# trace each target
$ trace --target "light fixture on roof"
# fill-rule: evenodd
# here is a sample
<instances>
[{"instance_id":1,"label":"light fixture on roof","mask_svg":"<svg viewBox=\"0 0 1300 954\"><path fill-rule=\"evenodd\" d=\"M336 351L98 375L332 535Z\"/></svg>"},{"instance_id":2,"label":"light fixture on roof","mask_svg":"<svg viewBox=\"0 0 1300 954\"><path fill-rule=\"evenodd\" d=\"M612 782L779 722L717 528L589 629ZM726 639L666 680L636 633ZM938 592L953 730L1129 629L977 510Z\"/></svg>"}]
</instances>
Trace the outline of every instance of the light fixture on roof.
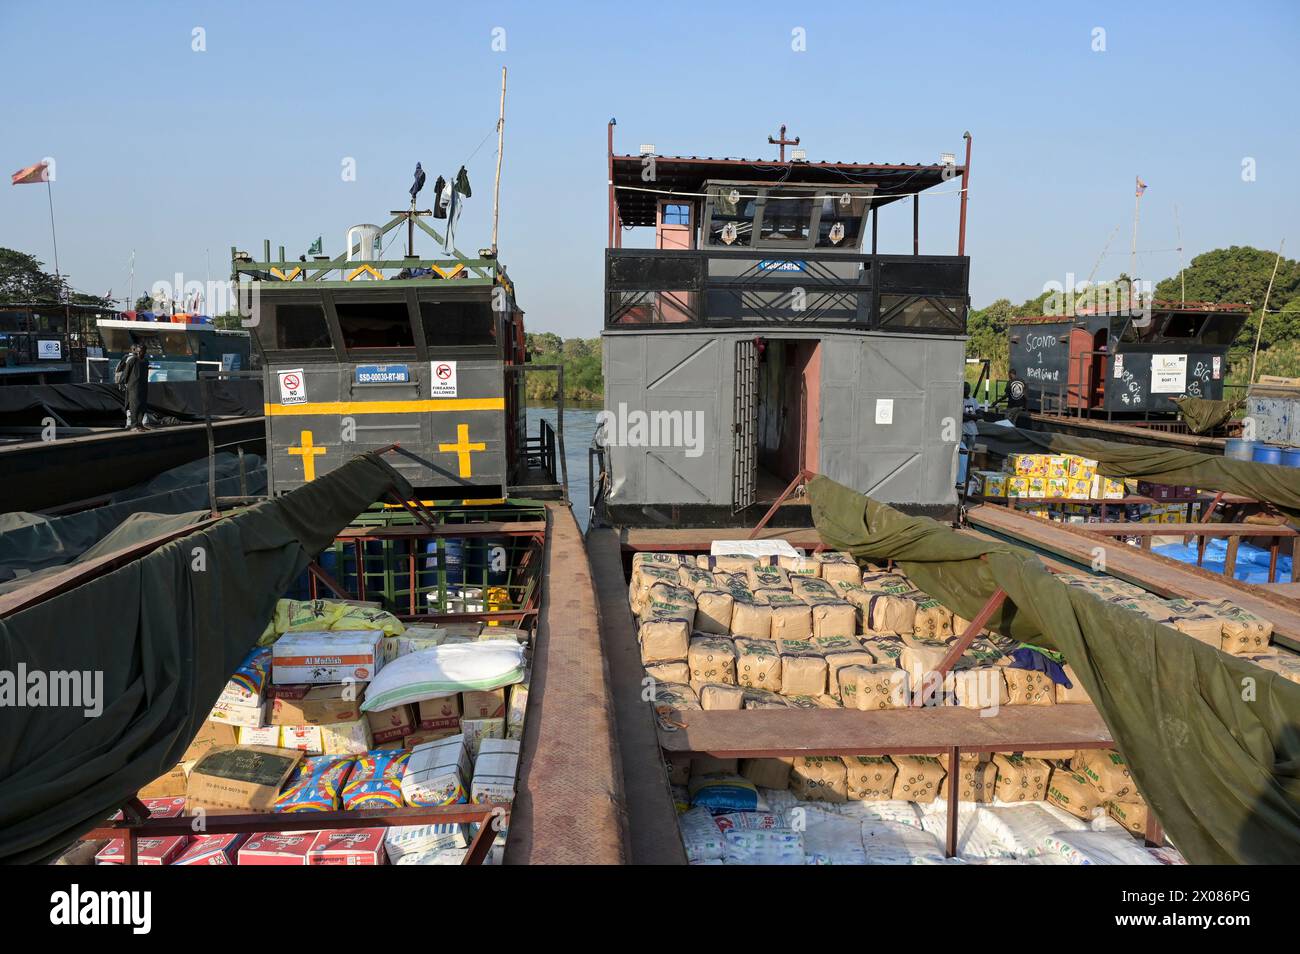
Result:
<instances>
[{"instance_id":1,"label":"light fixture on roof","mask_svg":"<svg viewBox=\"0 0 1300 954\"><path fill-rule=\"evenodd\" d=\"M656 149L654 144L640 144L639 149L641 155L655 155Z\"/></svg>"},{"instance_id":2,"label":"light fixture on roof","mask_svg":"<svg viewBox=\"0 0 1300 954\"><path fill-rule=\"evenodd\" d=\"M792 161L799 162L807 162L806 150L802 149L793 149L791 155Z\"/></svg>"},{"instance_id":3,"label":"light fixture on roof","mask_svg":"<svg viewBox=\"0 0 1300 954\"><path fill-rule=\"evenodd\" d=\"M955 166L956 160L955 154L944 152L946 153L941 153L940 160L940 164L944 166L951 167Z\"/></svg>"}]
</instances>

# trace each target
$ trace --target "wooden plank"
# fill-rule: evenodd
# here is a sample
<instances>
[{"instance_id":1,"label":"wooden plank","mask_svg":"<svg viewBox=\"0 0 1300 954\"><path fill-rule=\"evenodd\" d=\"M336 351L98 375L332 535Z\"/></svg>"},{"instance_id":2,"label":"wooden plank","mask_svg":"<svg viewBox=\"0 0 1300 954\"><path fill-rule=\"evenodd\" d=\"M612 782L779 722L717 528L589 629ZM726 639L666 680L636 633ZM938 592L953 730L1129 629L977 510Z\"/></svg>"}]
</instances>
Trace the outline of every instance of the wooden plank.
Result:
<instances>
[{"instance_id":1,"label":"wooden plank","mask_svg":"<svg viewBox=\"0 0 1300 954\"><path fill-rule=\"evenodd\" d=\"M591 564L600 611L600 625L612 699L622 773L622 808L626 817L630 862L636 864L684 864L685 856L677 826L677 818L662 754L657 743L653 709L643 698L644 670L641 663L635 625L628 602L628 587L618 535L611 529L593 529L587 533L587 554Z\"/></svg>"},{"instance_id":2,"label":"wooden plank","mask_svg":"<svg viewBox=\"0 0 1300 954\"><path fill-rule=\"evenodd\" d=\"M1078 748L1106 748L1113 744L1110 734L1094 705L1001 706L995 716L955 706L862 711L845 709L790 709L675 711L670 718L682 728L659 727L659 742L667 752L708 754L719 758L836 755L945 754L954 746L969 752L1018 752Z\"/></svg>"},{"instance_id":3,"label":"wooden plank","mask_svg":"<svg viewBox=\"0 0 1300 954\"><path fill-rule=\"evenodd\" d=\"M716 540L747 540L753 531L753 527L711 528L635 528L622 530L618 536L622 549L630 551L709 552L712 542ZM786 540L795 548L814 548L821 543L820 536L814 528L796 528L764 527L753 540Z\"/></svg>"},{"instance_id":4,"label":"wooden plank","mask_svg":"<svg viewBox=\"0 0 1300 954\"><path fill-rule=\"evenodd\" d=\"M1225 599L1274 623L1274 642L1300 652L1300 604L1269 588L1246 583L1156 554L1142 551L1080 526L1055 523L1015 513L1003 507L980 506L968 511L967 516L972 526L1031 549L1043 551L1083 568L1091 567L1099 549L1104 556L1106 574L1141 587L1164 598Z\"/></svg>"}]
</instances>

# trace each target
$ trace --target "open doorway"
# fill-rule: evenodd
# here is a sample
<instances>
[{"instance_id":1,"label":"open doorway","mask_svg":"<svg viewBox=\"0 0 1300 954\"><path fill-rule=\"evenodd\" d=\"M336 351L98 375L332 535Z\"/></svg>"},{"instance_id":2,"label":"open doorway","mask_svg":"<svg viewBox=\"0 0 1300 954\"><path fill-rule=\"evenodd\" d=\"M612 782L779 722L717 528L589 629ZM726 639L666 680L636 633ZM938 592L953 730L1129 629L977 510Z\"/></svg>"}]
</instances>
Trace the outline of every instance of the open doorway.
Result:
<instances>
[{"instance_id":1,"label":"open doorway","mask_svg":"<svg viewBox=\"0 0 1300 954\"><path fill-rule=\"evenodd\" d=\"M810 340L763 338L754 342L756 365L753 381L753 452L745 463L753 469L752 480L754 503L770 502L778 498L801 469L818 470L820 427L820 382L821 364L820 341Z\"/></svg>"}]
</instances>

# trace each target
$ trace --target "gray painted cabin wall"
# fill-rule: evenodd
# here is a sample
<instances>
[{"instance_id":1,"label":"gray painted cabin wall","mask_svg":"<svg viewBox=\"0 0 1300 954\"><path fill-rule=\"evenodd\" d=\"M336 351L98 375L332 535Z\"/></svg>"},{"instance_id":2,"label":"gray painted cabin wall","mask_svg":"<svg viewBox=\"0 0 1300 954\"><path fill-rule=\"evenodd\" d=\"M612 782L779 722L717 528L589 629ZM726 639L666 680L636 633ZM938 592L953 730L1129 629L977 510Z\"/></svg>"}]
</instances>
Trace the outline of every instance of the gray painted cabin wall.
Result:
<instances>
[{"instance_id":1,"label":"gray painted cabin wall","mask_svg":"<svg viewBox=\"0 0 1300 954\"><path fill-rule=\"evenodd\" d=\"M822 340L821 405L819 472L886 502L931 505L955 504L956 448L960 433L965 338L928 335L873 334L764 328L764 336L775 339ZM702 456L689 458L684 447L609 447L614 482L609 497L611 504L731 504L735 342L753 337L758 329L731 331L697 330L638 332L606 331L601 338L607 409L618 414L620 403L629 411L702 411ZM875 424L877 400L894 400L892 425Z\"/></svg>"}]
</instances>

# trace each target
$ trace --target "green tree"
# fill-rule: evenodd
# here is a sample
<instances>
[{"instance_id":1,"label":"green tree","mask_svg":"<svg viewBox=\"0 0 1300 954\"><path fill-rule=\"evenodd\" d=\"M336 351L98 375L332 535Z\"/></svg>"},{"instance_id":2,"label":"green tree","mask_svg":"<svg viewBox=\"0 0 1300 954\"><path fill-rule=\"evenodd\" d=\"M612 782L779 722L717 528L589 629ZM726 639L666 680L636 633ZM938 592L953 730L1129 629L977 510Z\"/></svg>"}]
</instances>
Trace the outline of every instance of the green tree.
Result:
<instances>
[{"instance_id":1,"label":"green tree","mask_svg":"<svg viewBox=\"0 0 1300 954\"><path fill-rule=\"evenodd\" d=\"M43 263L31 255L12 249L0 247L0 301L10 303L58 303L67 289L66 282L44 271Z\"/></svg>"}]
</instances>

